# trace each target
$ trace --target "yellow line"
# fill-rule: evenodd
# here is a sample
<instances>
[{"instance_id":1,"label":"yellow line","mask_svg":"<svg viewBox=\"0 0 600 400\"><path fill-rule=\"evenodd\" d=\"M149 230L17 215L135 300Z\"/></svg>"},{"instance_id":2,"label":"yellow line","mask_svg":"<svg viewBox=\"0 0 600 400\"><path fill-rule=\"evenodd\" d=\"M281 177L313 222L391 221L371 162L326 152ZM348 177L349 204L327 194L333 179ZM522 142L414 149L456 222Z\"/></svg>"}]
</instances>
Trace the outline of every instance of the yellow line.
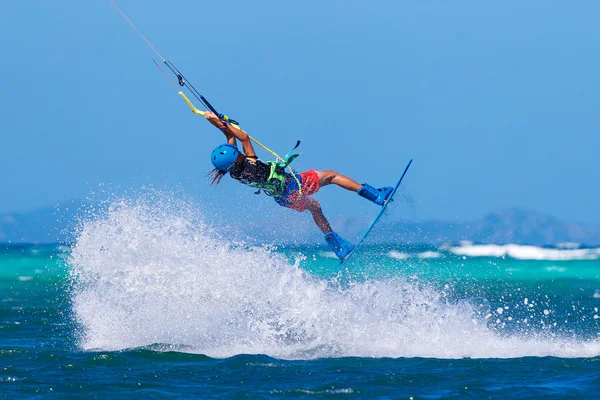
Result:
<instances>
[{"instance_id":1,"label":"yellow line","mask_svg":"<svg viewBox=\"0 0 600 400\"><path fill-rule=\"evenodd\" d=\"M194 114L203 116L207 113L196 108L186 95L181 91L179 91L179 94L190 108ZM284 163L286 162L286 160L251 136L247 135L250 139L262 148L274 156L278 160ZM289 164L287 167L291 174L295 180L298 186L298 190L300 195L302 195L302 191L301 184L295 173ZM235 124L230 125L238 129L247 134L245 131Z\"/></svg>"},{"instance_id":2,"label":"yellow line","mask_svg":"<svg viewBox=\"0 0 600 400\"><path fill-rule=\"evenodd\" d=\"M196 108L194 105L185 94L181 91L178 92L178 93L184 100L191 109L193 113L199 115L203 116L207 113Z\"/></svg>"}]
</instances>

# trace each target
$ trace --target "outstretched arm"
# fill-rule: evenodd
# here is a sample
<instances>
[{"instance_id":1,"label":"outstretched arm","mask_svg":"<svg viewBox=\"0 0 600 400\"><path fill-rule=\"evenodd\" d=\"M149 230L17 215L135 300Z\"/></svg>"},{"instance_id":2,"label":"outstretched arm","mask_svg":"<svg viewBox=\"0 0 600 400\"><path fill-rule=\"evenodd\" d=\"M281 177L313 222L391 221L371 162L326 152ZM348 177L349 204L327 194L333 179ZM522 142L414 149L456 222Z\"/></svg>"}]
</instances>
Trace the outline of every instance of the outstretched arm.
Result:
<instances>
[{"instance_id":1,"label":"outstretched arm","mask_svg":"<svg viewBox=\"0 0 600 400\"><path fill-rule=\"evenodd\" d=\"M229 144L236 145L236 139L242 143L243 150L246 157L257 157L248 134L240 128L234 127L232 125L223 123L214 113L210 112L206 112L205 117L209 122L223 132L226 137Z\"/></svg>"}]
</instances>

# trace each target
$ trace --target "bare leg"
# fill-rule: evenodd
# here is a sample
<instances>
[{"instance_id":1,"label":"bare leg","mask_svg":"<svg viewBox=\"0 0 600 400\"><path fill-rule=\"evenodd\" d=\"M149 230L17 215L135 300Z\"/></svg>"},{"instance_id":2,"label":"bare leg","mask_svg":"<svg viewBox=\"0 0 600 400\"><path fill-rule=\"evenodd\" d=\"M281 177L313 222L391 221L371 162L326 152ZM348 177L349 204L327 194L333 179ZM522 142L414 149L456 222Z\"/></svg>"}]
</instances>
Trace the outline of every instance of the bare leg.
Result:
<instances>
[{"instance_id":1,"label":"bare leg","mask_svg":"<svg viewBox=\"0 0 600 400\"><path fill-rule=\"evenodd\" d=\"M362 187L362 185L350 178L346 176L340 174L332 170L326 170L324 171L316 171L320 181L320 187L325 186L331 184L335 184L345 189L356 192Z\"/></svg>"},{"instance_id":2,"label":"bare leg","mask_svg":"<svg viewBox=\"0 0 600 400\"><path fill-rule=\"evenodd\" d=\"M344 260L353 248L338 235L332 231L330 225L324 216L320 205L318 201L311 197L307 197L308 204L307 208L311 213L315 222L322 232L326 234L325 240L340 260Z\"/></svg>"},{"instance_id":3,"label":"bare leg","mask_svg":"<svg viewBox=\"0 0 600 400\"><path fill-rule=\"evenodd\" d=\"M327 233L332 231L331 227L329 223L323 214L321 207L318 201L311 197L307 197L308 205L308 209L311 213L316 224L323 233Z\"/></svg>"}]
</instances>

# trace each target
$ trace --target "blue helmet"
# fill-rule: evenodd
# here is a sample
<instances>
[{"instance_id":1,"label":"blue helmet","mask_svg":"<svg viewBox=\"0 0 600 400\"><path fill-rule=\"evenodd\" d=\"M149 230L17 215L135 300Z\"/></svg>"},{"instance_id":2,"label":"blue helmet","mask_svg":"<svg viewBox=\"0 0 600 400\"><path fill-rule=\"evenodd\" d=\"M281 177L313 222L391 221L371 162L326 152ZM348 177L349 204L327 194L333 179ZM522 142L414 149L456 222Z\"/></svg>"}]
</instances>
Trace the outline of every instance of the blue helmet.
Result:
<instances>
[{"instance_id":1,"label":"blue helmet","mask_svg":"<svg viewBox=\"0 0 600 400\"><path fill-rule=\"evenodd\" d=\"M240 153L238 149L234 146L230 144L222 144L214 149L211 155L211 160L213 164L218 170L223 172L227 172L232 165L237 159L237 158Z\"/></svg>"}]
</instances>

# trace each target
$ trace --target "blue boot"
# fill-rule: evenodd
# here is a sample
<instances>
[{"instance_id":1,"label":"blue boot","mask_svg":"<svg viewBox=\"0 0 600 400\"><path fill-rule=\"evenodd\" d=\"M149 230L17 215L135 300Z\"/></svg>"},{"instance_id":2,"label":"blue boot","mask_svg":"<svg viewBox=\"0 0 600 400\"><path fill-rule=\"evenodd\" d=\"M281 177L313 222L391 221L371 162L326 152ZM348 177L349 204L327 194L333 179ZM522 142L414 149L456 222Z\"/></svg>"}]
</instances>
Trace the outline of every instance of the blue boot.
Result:
<instances>
[{"instance_id":1,"label":"blue boot","mask_svg":"<svg viewBox=\"0 0 600 400\"><path fill-rule=\"evenodd\" d=\"M345 259L352 249L350 245L345 241L336 233L332 231L325 234L325 239L327 243L334 252L339 259L341 260Z\"/></svg>"},{"instance_id":2,"label":"blue boot","mask_svg":"<svg viewBox=\"0 0 600 400\"><path fill-rule=\"evenodd\" d=\"M377 189L367 184L363 184L363 185L357 192L360 196L365 198L373 202L378 205L382 206L393 191L393 187L384 187Z\"/></svg>"}]
</instances>

